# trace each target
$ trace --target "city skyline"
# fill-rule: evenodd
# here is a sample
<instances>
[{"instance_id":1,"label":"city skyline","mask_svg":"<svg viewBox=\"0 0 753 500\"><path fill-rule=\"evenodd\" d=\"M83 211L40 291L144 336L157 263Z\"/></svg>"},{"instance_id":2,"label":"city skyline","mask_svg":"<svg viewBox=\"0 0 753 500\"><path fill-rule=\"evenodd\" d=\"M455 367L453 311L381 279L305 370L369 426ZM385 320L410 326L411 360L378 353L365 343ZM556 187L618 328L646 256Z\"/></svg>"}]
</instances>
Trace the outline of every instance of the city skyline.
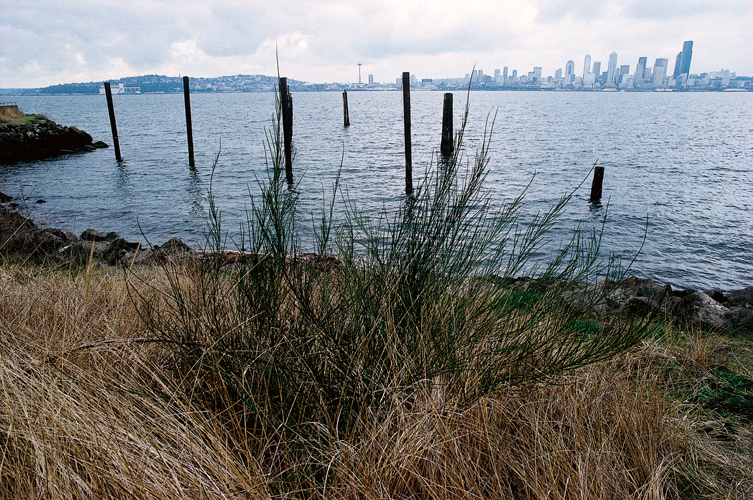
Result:
<instances>
[{"instance_id":1,"label":"city skyline","mask_svg":"<svg viewBox=\"0 0 753 500\"><path fill-rule=\"evenodd\" d=\"M694 40L693 67L701 73L726 69L742 74L753 74L753 44L749 43L750 27L753 23L753 4L747 0L729 0L723 4L710 0L677 0L667 4L641 0L469 0L460 8L446 0L377 0L368 3L355 0L287 0L273 4L251 4L237 0L141 0L103 3L94 0L33 2L0 0L0 88L38 88L64 82L100 81L144 74L210 76L236 74L277 74L276 51L279 55L280 72L310 82L358 82L358 63L362 63L362 75L373 74L376 81L392 81L405 70L432 79L466 74L473 68L514 68L522 73L541 66L544 75L552 75L570 59L577 61L575 72L580 78L586 53L605 68L612 50L633 67L639 57L674 59L684 40Z\"/></svg>"},{"instance_id":2,"label":"city skyline","mask_svg":"<svg viewBox=\"0 0 753 500\"><path fill-rule=\"evenodd\" d=\"M464 78L457 77L430 79L411 74L411 86L438 89L461 85L465 87L472 83L474 87L505 88L539 86L543 88L559 88L577 90L597 90L607 88L634 90L673 89L720 90L728 87L731 79L751 79L728 70L694 73L690 71L693 51L693 41L684 41L681 52L677 53L673 74L669 73L669 58L656 58L652 67L647 56L640 56L631 73L631 64L617 64L619 57L614 50L610 55L607 71L601 72L601 61L593 60L590 54L585 55L581 77L576 74L574 60L568 60L564 66L565 70L558 68L553 75L544 76L542 67L534 66L532 71L522 73L519 79L517 69L510 70L508 66L493 69L493 77L480 68L473 70L473 74L466 74ZM209 82L232 82L225 90L272 89L274 85L268 82L270 75L243 75L239 74L205 78L200 76L198 87L194 82L194 88L198 90L219 90ZM355 88L386 88L392 85L388 82L377 82L372 74L368 74L368 83L362 83L361 63L358 63L358 85L348 82L299 82L299 88L331 90L351 85ZM84 86L89 87L97 82L68 82L42 88L48 90L55 87ZM127 87L120 82L120 93L140 93L139 87ZM142 79L151 75L123 77L117 80ZM238 85L237 76L245 77L240 81L252 83ZM394 81L397 87L401 87L401 77ZM262 77L262 85L256 77L248 80L247 76ZM152 75L160 78L172 79L166 75ZM739 86L751 87L753 81ZM711 85L713 79L722 81ZM441 81L440 88L433 84ZM105 92L100 84L99 93ZM80 88L73 93L80 93Z\"/></svg>"}]
</instances>

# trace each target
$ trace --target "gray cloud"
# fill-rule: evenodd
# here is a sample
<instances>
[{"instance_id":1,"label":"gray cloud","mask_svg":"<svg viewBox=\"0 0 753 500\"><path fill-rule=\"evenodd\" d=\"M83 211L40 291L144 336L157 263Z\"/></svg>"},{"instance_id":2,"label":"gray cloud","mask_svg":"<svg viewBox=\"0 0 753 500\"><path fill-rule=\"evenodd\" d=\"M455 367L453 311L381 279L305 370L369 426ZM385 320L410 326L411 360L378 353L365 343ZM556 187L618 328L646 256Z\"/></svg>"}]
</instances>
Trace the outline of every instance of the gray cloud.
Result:
<instances>
[{"instance_id":1,"label":"gray cloud","mask_svg":"<svg viewBox=\"0 0 753 500\"><path fill-rule=\"evenodd\" d=\"M711 0L466 0L462 5L444 0L289 0L272 4L242 0L134 0L119 2L49 0L45 2L0 0L0 87L46 85L71 81L85 81L147 73L185 73L208 76L246 71L269 72L274 69L274 45L279 44L281 63L295 69L296 78L327 82L350 73L355 62L364 62L396 76L407 65L433 72L432 77L450 77L462 66L462 75L475 63L526 68L542 64L550 74L568 59L581 59L588 52L604 62L613 49L630 61L640 53L669 58L675 55L684 39L695 39L694 66L723 63L713 54L725 54L724 64L737 64L730 69L753 73L745 40L749 35L752 8L748 0L728 0L722 3Z\"/></svg>"}]
</instances>

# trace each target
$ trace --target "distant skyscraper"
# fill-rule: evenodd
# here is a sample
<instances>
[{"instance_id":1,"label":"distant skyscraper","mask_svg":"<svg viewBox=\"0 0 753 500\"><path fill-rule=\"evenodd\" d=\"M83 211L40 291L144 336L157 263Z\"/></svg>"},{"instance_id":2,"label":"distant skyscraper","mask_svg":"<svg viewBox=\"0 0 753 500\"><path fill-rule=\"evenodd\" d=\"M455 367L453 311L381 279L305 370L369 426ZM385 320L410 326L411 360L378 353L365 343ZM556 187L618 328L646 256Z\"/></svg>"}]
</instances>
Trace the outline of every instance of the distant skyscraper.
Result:
<instances>
[{"instance_id":1,"label":"distant skyscraper","mask_svg":"<svg viewBox=\"0 0 753 500\"><path fill-rule=\"evenodd\" d=\"M368 82L369 84L373 84L374 83L374 79L373 74L369 74L368 77Z\"/></svg>"},{"instance_id":2,"label":"distant skyscraper","mask_svg":"<svg viewBox=\"0 0 753 500\"><path fill-rule=\"evenodd\" d=\"M500 75L500 69L495 69L494 72L494 78L497 79Z\"/></svg>"},{"instance_id":3,"label":"distant skyscraper","mask_svg":"<svg viewBox=\"0 0 753 500\"><path fill-rule=\"evenodd\" d=\"M586 54L584 62L583 78L585 79L587 75L591 73L591 56Z\"/></svg>"},{"instance_id":4,"label":"distant skyscraper","mask_svg":"<svg viewBox=\"0 0 753 500\"><path fill-rule=\"evenodd\" d=\"M513 70L512 73L512 77L513 79L517 78L517 72L518 74L517 70Z\"/></svg>"},{"instance_id":5,"label":"distant skyscraper","mask_svg":"<svg viewBox=\"0 0 753 500\"><path fill-rule=\"evenodd\" d=\"M681 73L682 59L683 52L679 52L676 58L674 69L673 77L676 81L678 79Z\"/></svg>"},{"instance_id":6,"label":"distant skyscraper","mask_svg":"<svg viewBox=\"0 0 753 500\"><path fill-rule=\"evenodd\" d=\"M555 79L559 80L560 79L562 78L562 69L560 68L555 71Z\"/></svg>"},{"instance_id":7,"label":"distant skyscraper","mask_svg":"<svg viewBox=\"0 0 753 500\"><path fill-rule=\"evenodd\" d=\"M654 65L653 74L653 86L657 87L661 86L666 75L668 64L668 59L664 58L657 58Z\"/></svg>"},{"instance_id":8,"label":"distant skyscraper","mask_svg":"<svg viewBox=\"0 0 753 500\"><path fill-rule=\"evenodd\" d=\"M503 69L503 78L505 78L505 80L508 76L508 68L506 65Z\"/></svg>"},{"instance_id":9,"label":"distant skyscraper","mask_svg":"<svg viewBox=\"0 0 753 500\"><path fill-rule=\"evenodd\" d=\"M614 51L610 56L608 65L607 82L605 83L613 85L616 84L615 79L617 71L617 55Z\"/></svg>"},{"instance_id":10,"label":"distant skyscraper","mask_svg":"<svg viewBox=\"0 0 753 500\"><path fill-rule=\"evenodd\" d=\"M533 75L535 79L535 83L540 83L542 78L542 67L534 67Z\"/></svg>"},{"instance_id":11,"label":"distant skyscraper","mask_svg":"<svg viewBox=\"0 0 753 500\"><path fill-rule=\"evenodd\" d=\"M574 79L574 61L570 60L566 63L565 72L566 77L565 79L566 83L571 83Z\"/></svg>"},{"instance_id":12,"label":"distant skyscraper","mask_svg":"<svg viewBox=\"0 0 753 500\"><path fill-rule=\"evenodd\" d=\"M684 41L683 48L681 60L681 74L689 74L690 67L692 55L693 41Z\"/></svg>"},{"instance_id":13,"label":"distant skyscraper","mask_svg":"<svg viewBox=\"0 0 753 500\"><path fill-rule=\"evenodd\" d=\"M638 63L636 67L634 82L635 85L638 86L642 84L644 80L645 70L646 69L647 57L639 57Z\"/></svg>"},{"instance_id":14,"label":"distant skyscraper","mask_svg":"<svg viewBox=\"0 0 753 500\"><path fill-rule=\"evenodd\" d=\"M600 61L596 61L593 63L593 67L592 71L595 75L595 78L598 79L600 75L601 66L601 62Z\"/></svg>"}]
</instances>

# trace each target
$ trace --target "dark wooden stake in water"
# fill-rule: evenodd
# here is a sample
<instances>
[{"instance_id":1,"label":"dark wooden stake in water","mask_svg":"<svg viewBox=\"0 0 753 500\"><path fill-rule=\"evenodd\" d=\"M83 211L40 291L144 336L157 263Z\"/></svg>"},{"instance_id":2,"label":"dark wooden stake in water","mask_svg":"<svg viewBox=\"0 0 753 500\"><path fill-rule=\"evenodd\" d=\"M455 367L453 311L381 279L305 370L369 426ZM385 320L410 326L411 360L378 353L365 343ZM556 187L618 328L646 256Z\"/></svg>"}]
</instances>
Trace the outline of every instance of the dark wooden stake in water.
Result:
<instances>
[{"instance_id":1,"label":"dark wooden stake in water","mask_svg":"<svg viewBox=\"0 0 753 500\"><path fill-rule=\"evenodd\" d=\"M281 77L279 80L279 88L282 112L284 147L286 177L287 183L293 183L292 160L292 145L293 123L293 108L292 97L288 89L287 78Z\"/></svg>"},{"instance_id":2,"label":"dark wooden stake in water","mask_svg":"<svg viewBox=\"0 0 753 500\"><path fill-rule=\"evenodd\" d=\"M413 190L412 181L412 165L411 142L411 128L410 105L410 72L403 72L402 79L403 94L404 114L404 127L405 147L406 169L406 194L412 194Z\"/></svg>"},{"instance_id":3,"label":"dark wooden stake in water","mask_svg":"<svg viewBox=\"0 0 753 500\"><path fill-rule=\"evenodd\" d=\"M600 200L602 196L602 186L604 174L604 166L596 166L594 169L594 175L592 183L590 198L590 202L596 202Z\"/></svg>"},{"instance_id":4,"label":"dark wooden stake in water","mask_svg":"<svg viewBox=\"0 0 753 500\"><path fill-rule=\"evenodd\" d=\"M184 76L183 79L184 95L186 119L189 160L189 167L195 167L194 152L192 130L191 110L190 101L189 80L189 76Z\"/></svg>"},{"instance_id":5,"label":"dark wooden stake in water","mask_svg":"<svg viewBox=\"0 0 753 500\"><path fill-rule=\"evenodd\" d=\"M344 117L344 126L346 127L350 126L348 103L347 91L343 91L343 95Z\"/></svg>"},{"instance_id":6,"label":"dark wooden stake in water","mask_svg":"<svg viewBox=\"0 0 753 500\"><path fill-rule=\"evenodd\" d=\"M110 82L104 82L105 89L112 132L116 159L119 163L123 161L120 150L117 130L115 117Z\"/></svg>"},{"instance_id":7,"label":"dark wooden stake in water","mask_svg":"<svg viewBox=\"0 0 753 500\"><path fill-rule=\"evenodd\" d=\"M188 167L195 167L196 163L193 158L193 131L191 127L191 94L188 88L188 76L183 76L183 97L186 102L186 132L188 135Z\"/></svg>"},{"instance_id":8,"label":"dark wooden stake in water","mask_svg":"<svg viewBox=\"0 0 753 500\"><path fill-rule=\"evenodd\" d=\"M443 111L442 128L441 145L440 150L442 156L448 157L452 154L454 149L453 140L453 93L445 93L444 96Z\"/></svg>"}]
</instances>

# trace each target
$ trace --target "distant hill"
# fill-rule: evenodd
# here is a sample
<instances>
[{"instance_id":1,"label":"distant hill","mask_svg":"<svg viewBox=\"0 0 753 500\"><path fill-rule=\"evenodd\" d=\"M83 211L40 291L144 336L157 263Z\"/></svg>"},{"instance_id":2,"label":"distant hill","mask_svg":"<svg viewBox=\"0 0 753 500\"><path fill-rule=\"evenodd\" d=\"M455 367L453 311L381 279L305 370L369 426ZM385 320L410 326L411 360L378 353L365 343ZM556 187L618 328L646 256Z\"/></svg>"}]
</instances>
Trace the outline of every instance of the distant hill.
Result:
<instances>
[{"instance_id":1,"label":"distant hill","mask_svg":"<svg viewBox=\"0 0 753 500\"><path fill-rule=\"evenodd\" d=\"M273 91L278 83L278 78L262 75L244 75L225 76L210 78L190 78L191 92L246 92ZM126 87L138 87L141 93L170 93L183 91L183 82L182 77L170 77L162 75L145 75L109 80L114 87L121 83ZM68 95L99 94L99 89L103 82L90 82L86 83L70 83L55 85L37 89L13 89L13 95ZM289 79L288 84L292 90L321 90L322 85L307 84L301 81Z\"/></svg>"}]
</instances>

